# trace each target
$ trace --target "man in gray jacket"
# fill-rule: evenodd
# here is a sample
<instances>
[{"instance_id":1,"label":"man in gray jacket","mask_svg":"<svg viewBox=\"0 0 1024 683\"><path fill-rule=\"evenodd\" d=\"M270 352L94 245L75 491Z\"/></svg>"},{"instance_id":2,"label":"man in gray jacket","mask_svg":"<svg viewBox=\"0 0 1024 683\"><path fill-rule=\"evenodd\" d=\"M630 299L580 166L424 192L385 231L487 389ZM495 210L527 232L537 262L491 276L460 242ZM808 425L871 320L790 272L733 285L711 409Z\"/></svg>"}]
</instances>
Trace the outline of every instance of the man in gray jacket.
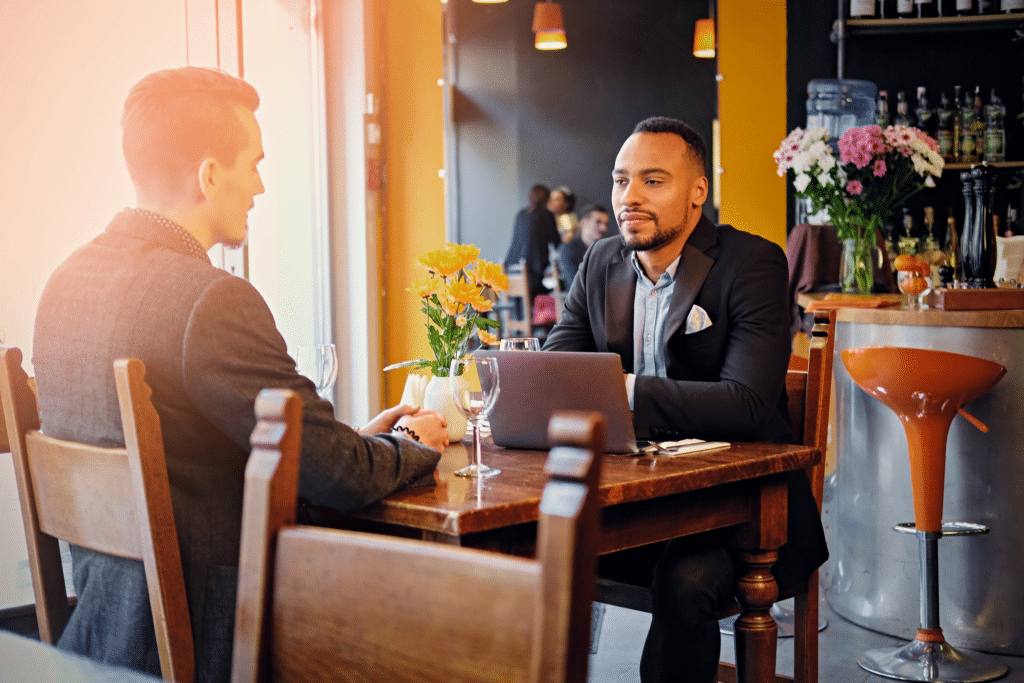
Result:
<instances>
[{"instance_id":1,"label":"man in gray jacket","mask_svg":"<svg viewBox=\"0 0 1024 683\"><path fill-rule=\"evenodd\" d=\"M196 681L227 681L230 670L244 474L256 396L265 386L297 390L304 402L300 485L303 513L321 506L341 511L366 505L433 471L447 440L442 416L403 405L387 410L359 431L335 421L331 404L319 398L311 381L299 375L265 301L250 283L212 266L205 252L215 244L238 245L244 240L254 196L265 191L257 167L263 156L260 130L254 115L260 99L251 85L218 70L188 67L151 73L132 88L122 115L124 157L137 192L137 206L118 213L102 233L76 251L53 273L42 295L36 319L33 362L39 392L42 430L49 435L105 446L124 445L111 361L136 356L145 362L153 401L160 418L195 644ZM73 547L73 579L79 602L58 645L98 660L160 674L157 650L142 563ZM389 431L399 425L404 436Z\"/></svg>"}]
</instances>

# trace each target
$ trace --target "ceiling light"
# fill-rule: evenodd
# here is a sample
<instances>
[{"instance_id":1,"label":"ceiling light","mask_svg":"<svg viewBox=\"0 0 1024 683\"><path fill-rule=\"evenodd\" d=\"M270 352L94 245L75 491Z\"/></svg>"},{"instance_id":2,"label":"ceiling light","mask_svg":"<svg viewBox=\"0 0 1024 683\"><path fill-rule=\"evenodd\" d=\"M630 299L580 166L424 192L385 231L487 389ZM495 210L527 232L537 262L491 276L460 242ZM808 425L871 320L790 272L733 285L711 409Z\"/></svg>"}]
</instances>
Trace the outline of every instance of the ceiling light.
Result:
<instances>
[{"instance_id":1,"label":"ceiling light","mask_svg":"<svg viewBox=\"0 0 1024 683\"><path fill-rule=\"evenodd\" d=\"M535 34L535 48L543 50L563 49L567 46L561 8L556 2L538 2L535 6L533 22L533 30Z\"/></svg>"}]
</instances>

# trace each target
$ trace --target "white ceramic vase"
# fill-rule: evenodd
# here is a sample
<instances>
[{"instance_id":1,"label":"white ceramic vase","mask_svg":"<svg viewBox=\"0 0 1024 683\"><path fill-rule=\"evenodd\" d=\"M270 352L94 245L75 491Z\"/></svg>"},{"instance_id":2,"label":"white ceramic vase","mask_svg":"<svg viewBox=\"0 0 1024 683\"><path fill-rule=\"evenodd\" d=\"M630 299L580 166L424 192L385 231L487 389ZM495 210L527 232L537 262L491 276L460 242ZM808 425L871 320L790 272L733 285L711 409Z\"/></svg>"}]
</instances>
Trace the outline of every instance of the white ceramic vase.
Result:
<instances>
[{"instance_id":1,"label":"white ceramic vase","mask_svg":"<svg viewBox=\"0 0 1024 683\"><path fill-rule=\"evenodd\" d=\"M454 443L462 440L466 433L467 425L467 419L456 407L450 390L448 377L432 376L428 382L424 391L422 407L426 409L435 410L444 416L448 425L447 430L450 442Z\"/></svg>"}]
</instances>

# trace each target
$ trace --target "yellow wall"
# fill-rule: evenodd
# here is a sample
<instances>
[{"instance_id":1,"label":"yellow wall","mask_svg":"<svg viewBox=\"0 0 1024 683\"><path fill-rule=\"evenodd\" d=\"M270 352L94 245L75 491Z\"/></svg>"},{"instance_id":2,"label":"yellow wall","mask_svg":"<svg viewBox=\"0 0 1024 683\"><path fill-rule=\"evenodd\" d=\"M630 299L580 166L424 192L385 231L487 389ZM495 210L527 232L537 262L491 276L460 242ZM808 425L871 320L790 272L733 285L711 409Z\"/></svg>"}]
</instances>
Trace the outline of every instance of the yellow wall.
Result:
<instances>
[{"instance_id":1,"label":"yellow wall","mask_svg":"<svg viewBox=\"0 0 1024 683\"><path fill-rule=\"evenodd\" d=\"M444 184L438 173L444 166L444 138L442 88L437 84L442 75L442 6L439 0L404 0L400 3L377 4L383 15L383 126L385 165L385 209L382 239L384 296L381 337L384 365L410 359L431 357L425 330L425 317L420 311L419 300L405 290L414 278L423 275L410 265L423 252L443 246L445 237L444 214ZM400 400L407 372L398 369L384 374L384 397L386 405L394 405Z\"/></svg>"},{"instance_id":2,"label":"yellow wall","mask_svg":"<svg viewBox=\"0 0 1024 683\"><path fill-rule=\"evenodd\" d=\"M786 0L719 0L718 7L719 72L724 76L719 87L719 110L721 125L721 163L724 173L720 176L722 203L720 214L721 222L761 235L784 247L786 239L786 179L777 176L772 155L786 134Z\"/></svg>"}]
</instances>

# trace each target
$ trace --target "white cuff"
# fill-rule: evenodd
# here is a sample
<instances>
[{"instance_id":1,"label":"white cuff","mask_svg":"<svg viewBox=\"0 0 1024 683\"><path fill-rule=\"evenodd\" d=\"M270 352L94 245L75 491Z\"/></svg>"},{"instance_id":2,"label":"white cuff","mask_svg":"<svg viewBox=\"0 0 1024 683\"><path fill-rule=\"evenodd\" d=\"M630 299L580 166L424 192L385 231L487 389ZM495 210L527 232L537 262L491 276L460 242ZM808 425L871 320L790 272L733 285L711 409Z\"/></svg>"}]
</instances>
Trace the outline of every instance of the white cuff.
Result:
<instances>
[{"instance_id":1,"label":"white cuff","mask_svg":"<svg viewBox=\"0 0 1024 683\"><path fill-rule=\"evenodd\" d=\"M636 374L628 373L625 376L625 383L630 411L634 410L634 387L636 378Z\"/></svg>"}]
</instances>

